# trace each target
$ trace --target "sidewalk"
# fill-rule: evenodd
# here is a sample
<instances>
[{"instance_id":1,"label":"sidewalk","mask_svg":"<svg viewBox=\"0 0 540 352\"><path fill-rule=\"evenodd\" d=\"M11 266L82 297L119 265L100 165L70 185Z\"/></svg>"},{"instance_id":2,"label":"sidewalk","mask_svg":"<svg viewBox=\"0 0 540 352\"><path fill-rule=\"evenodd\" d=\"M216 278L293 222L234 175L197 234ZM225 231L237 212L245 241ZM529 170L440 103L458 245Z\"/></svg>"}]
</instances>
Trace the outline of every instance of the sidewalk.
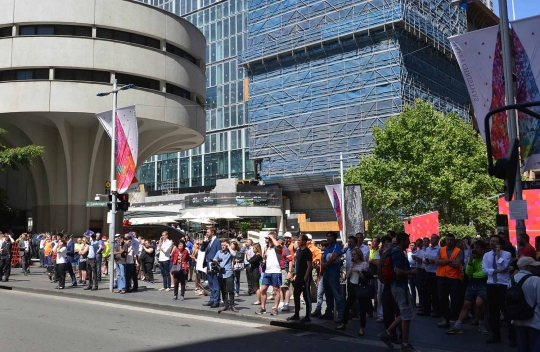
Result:
<instances>
[{"instance_id":1,"label":"sidewalk","mask_svg":"<svg viewBox=\"0 0 540 352\"><path fill-rule=\"evenodd\" d=\"M378 346L384 345L377 339L377 334L383 330L383 324L376 323L374 318L367 318L366 335L360 339L356 335L359 328L359 322L350 321L346 331L335 331L337 324L332 321L327 321L313 318L311 323L303 324L286 322L286 318L294 313L293 300L291 296L291 310L287 312L280 312L279 316L261 315L254 314L258 307L251 304L256 301L255 295L249 296L243 293L248 291L244 273L241 277L240 297L236 298L238 313L224 312L218 315L216 310L201 305L208 301L208 297L195 295L193 282L189 282L184 301L172 301L173 292L157 291L162 287L160 274L154 276L161 282L152 285L139 280L139 292L126 294L110 293L108 276L104 276L98 291L83 290L83 286L71 288L66 282L66 290L55 290L57 283L50 283L44 269L33 266L28 276L24 276L19 268L12 268L12 273L9 282L1 283L0 288L75 298L101 301L171 311L214 317L219 317L225 320L235 320L255 322L264 325L271 325L307 331L305 334L328 334L340 336L345 339L351 338L362 340L363 344ZM413 322L410 340L420 351L479 351L488 349L492 352L512 351L505 342L497 345L486 345L484 341L487 337L478 333L475 327L469 324L464 324L464 334L460 336L449 336L435 324L440 320L427 317L416 317ZM267 311L273 305L273 301L267 301ZM506 341L506 327L504 327L502 340ZM305 315L305 306L301 307L300 316ZM399 345L394 346L398 349Z\"/></svg>"}]
</instances>

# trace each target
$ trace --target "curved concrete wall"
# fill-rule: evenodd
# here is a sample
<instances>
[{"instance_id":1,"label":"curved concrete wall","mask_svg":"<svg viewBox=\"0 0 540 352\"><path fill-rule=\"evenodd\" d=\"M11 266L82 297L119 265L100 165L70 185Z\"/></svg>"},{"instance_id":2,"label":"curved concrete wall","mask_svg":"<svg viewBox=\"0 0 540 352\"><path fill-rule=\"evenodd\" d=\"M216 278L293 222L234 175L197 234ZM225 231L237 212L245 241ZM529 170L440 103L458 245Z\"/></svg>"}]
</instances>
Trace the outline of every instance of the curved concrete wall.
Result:
<instances>
[{"instance_id":1,"label":"curved concrete wall","mask_svg":"<svg viewBox=\"0 0 540 352\"><path fill-rule=\"evenodd\" d=\"M124 73L160 81L160 90L139 88L121 92L118 96L118 107L136 105L139 128L139 166L150 155L194 148L204 143L206 120L204 107L196 104L195 99L205 100L205 40L203 35L190 23L172 14L138 2L122 0L0 0L0 27L11 26L17 28L22 25L63 24L83 25L95 28L110 28L148 36L160 41L162 50L130 43L92 37L54 36L19 36L0 38L0 71L16 69L49 69L49 79L0 82L0 126L8 130L10 145L19 146L33 144L45 146L45 156L35 162L36 167L29 170L35 191L35 203L32 209L37 230L65 229L69 232L79 233L102 220L104 232L107 232L104 209L87 209L84 203L98 193L104 193L104 183L110 178L110 141L94 114L111 109L111 97L99 98L96 93L111 90L111 84L79 81L63 81L53 79L54 70L63 68L106 71L112 74ZM164 51L167 42L181 48L198 60L196 64ZM168 82L191 92L189 99L166 93L164 88Z\"/></svg>"}]
</instances>

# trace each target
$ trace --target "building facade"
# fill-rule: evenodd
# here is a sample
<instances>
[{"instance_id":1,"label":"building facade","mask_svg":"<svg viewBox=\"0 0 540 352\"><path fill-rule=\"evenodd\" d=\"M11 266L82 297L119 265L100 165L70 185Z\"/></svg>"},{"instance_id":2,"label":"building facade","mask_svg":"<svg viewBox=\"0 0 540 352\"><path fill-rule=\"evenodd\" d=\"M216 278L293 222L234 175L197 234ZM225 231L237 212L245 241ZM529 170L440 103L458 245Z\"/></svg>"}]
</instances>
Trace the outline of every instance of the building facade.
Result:
<instances>
[{"instance_id":1,"label":"building facade","mask_svg":"<svg viewBox=\"0 0 540 352\"><path fill-rule=\"evenodd\" d=\"M206 55L206 111L207 115L206 126L207 135L204 143L201 147L186 151L164 155L155 155L148 159L138 170L139 181L145 184L146 190L163 190L173 188L184 188L216 185L216 180L229 178L246 179L254 179L254 164L250 157L247 103L247 77L244 69L238 65L238 55L247 45L247 0L212 1L208 0L138 0L159 7L181 16L199 28L204 34L207 40Z\"/></svg>"},{"instance_id":2,"label":"building facade","mask_svg":"<svg viewBox=\"0 0 540 352\"><path fill-rule=\"evenodd\" d=\"M177 152L196 148L204 142L206 123L204 104L206 98L205 79L205 38L195 26L175 15L148 5L126 0L41 0L0 0L0 27L0 127L10 132L3 137L2 144L10 146L39 145L45 147L45 154L28 170L17 173L11 171L0 174L0 186L8 191L12 207L31 218L35 229L42 231L63 230L79 234L87 229L106 230L106 208L87 208L85 203L105 191L105 183L110 180L110 140L94 114L112 109L111 98L97 98L96 93L110 91L115 78L119 85L136 84L137 88L119 93L118 107L135 105L139 126L139 164L154 154ZM0 227L12 225L2 223L4 218L0 215Z\"/></svg>"}]
</instances>

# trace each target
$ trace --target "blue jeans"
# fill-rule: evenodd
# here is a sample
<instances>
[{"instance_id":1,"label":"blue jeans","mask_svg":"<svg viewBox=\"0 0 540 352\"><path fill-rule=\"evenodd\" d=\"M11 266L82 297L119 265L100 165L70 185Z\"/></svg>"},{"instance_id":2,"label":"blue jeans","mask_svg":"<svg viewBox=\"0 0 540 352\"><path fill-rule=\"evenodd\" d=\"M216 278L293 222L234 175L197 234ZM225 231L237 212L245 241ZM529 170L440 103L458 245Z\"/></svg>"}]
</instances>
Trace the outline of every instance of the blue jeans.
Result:
<instances>
[{"instance_id":1,"label":"blue jeans","mask_svg":"<svg viewBox=\"0 0 540 352\"><path fill-rule=\"evenodd\" d=\"M240 288L240 277L241 271L234 271L234 276L235 290L236 294L239 294Z\"/></svg>"},{"instance_id":2,"label":"blue jeans","mask_svg":"<svg viewBox=\"0 0 540 352\"><path fill-rule=\"evenodd\" d=\"M116 264L116 265L117 287L119 291L125 291L126 289L125 269L125 264L117 263Z\"/></svg>"},{"instance_id":3,"label":"blue jeans","mask_svg":"<svg viewBox=\"0 0 540 352\"><path fill-rule=\"evenodd\" d=\"M207 275L208 283L211 291L210 298L210 302L212 302L215 304L219 304L220 302L220 284L218 279L218 275L215 273L210 273L210 271ZM210 264L207 266L210 267Z\"/></svg>"},{"instance_id":4,"label":"blue jeans","mask_svg":"<svg viewBox=\"0 0 540 352\"><path fill-rule=\"evenodd\" d=\"M167 288L171 287L170 268L170 260L166 260L168 261L160 261L159 263L160 267L160 271L163 279L163 288L167 289Z\"/></svg>"},{"instance_id":5,"label":"blue jeans","mask_svg":"<svg viewBox=\"0 0 540 352\"><path fill-rule=\"evenodd\" d=\"M324 279L323 284L324 288L324 292L326 296L326 302L327 306L326 308L325 315L334 317L334 301L336 306L337 314L337 321L343 317L344 309L343 298L341 292L340 279L340 272L335 273L324 273L323 276Z\"/></svg>"},{"instance_id":6,"label":"blue jeans","mask_svg":"<svg viewBox=\"0 0 540 352\"><path fill-rule=\"evenodd\" d=\"M317 297L316 310L321 311L324 298L324 293L323 278L321 277L319 282L317 286Z\"/></svg>"},{"instance_id":7,"label":"blue jeans","mask_svg":"<svg viewBox=\"0 0 540 352\"><path fill-rule=\"evenodd\" d=\"M518 352L532 352L540 350L540 331L530 327L516 326L516 332L518 347Z\"/></svg>"}]
</instances>

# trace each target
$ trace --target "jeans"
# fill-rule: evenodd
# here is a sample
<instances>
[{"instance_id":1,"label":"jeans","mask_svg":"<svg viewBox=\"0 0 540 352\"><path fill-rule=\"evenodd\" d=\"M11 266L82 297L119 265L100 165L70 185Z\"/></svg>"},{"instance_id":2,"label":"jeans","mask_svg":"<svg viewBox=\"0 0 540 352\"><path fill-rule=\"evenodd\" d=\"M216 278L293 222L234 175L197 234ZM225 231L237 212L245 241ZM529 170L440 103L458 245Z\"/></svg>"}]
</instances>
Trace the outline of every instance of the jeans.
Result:
<instances>
[{"instance_id":1,"label":"jeans","mask_svg":"<svg viewBox=\"0 0 540 352\"><path fill-rule=\"evenodd\" d=\"M334 316L334 302L337 312L337 319L342 319L344 311L344 307L340 284L340 272L334 273L324 273L323 276L324 280L323 284L324 288L324 292L326 296L326 302L327 306L326 308L325 315L330 316Z\"/></svg>"},{"instance_id":2,"label":"jeans","mask_svg":"<svg viewBox=\"0 0 540 352\"><path fill-rule=\"evenodd\" d=\"M180 294L183 298L185 294L186 281L187 279L187 274L182 270L181 270L175 274L174 275L174 297L178 297L178 292L179 286L180 284L181 289Z\"/></svg>"},{"instance_id":3,"label":"jeans","mask_svg":"<svg viewBox=\"0 0 540 352\"><path fill-rule=\"evenodd\" d=\"M245 266L246 277L248 285L248 293L251 293L255 291L253 288L252 283L252 271L250 263Z\"/></svg>"},{"instance_id":4,"label":"jeans","mask_svg":"<svg viewBox=\"0 0 540 352\"><path fill-rule=\"evenodd\" d=\"M439 306L438 287L437 283L438 279L435 273L427 272L426 280L425 284L424 299L423 312L427 314L433 313L437 315L439 314Z\"/></svg>"},{"instance_id":5,"label":"jeans","mask_svg":"<svg viewBox=\"0 0 540 352\"><path fill-rule=\"evenodd\" d=\"M138 280L136 274L136 269L135 264L126 264L125 267L125 275L127 290L139 291L138 290ZM133 285L132 287L132 283L133 281Z\"/></svg>"},{"instance_id":6,"label":"jeans","mask_svg":"<svg viewBox=\"0 0 540 352\"><path fill-rule=\"evenodd\" d=\"M365 329L366 325L366 315L371 299L367 298L360 298L356 296L355 287L358 285L347 284L347 291L348 293L344 313L343 317L341 322L346 325L348 322L349 317L349 313L355 302L358 302L358 307L360 319L360 326Z\"/></svg>"},{"instance_id":7,"label":"jeans","mask_svg":"<svg viewBox=\"0 0 540 352\"><path fill-rule=\"evenodd\" d=\"M518 347L518 352L533 352L540 351L540 330L535 329L531 327L520 326L516 326L516 330Z\"/></svg>"},{"instance_id":8,"label":"jeans","mask_svg":"<svg viewBox=\"0 0 540 352\"><path fill-rule=\"evenodd\" d=\"M307 282L304 282L303 278L297 277L293 284L293 296L295 308L295 314L293 315L299 316L301 306L300 299L301 294L303 294L306 307L306 317L309 318L311 314L311 305L312 307L310 287L311 283L311 278L309 275Z\"/></svg>"},{"instance_id":9,"label":"jeans","mask_svg":"<svg viewBox=\"0 0 540 352\"><path fill-rule=\"evenodd\" d=\"M170 277L170 260L166 260L168 261L161 261L159 262L161 275L162 275L163 283L163 288L167 289L171 286Z\"/></svg>"},{"instance_id":10,"label":"jeans","mask_svg":"<svg viewBox=\"0 0 540 352\"><path fill-rule=\"evenodd\" d=\"M23 252L23 255L21 256L22 264L22 268L24 272L27 272L31 262L31 254L26 252Z\"/></svg>"},{"instance_id":11,"label":"jeans","mask_svg":"<svg viewBox=\"0 0 540 352\"><path fill-rule=\"evenodd\" d=\"M319 282L317 286L317 296L316 311L321 311L322 307L322 304L324 300L324 290L323 277L321 277Z\"/></svg>"},{"instance_id":12,"label":"jeans","mask_svg":"<svg viewBox=\"0 0 540 352\"><path fill-rule=\"evenodd\" d=\"M117 283L117 287L119 291L125 291L126 289L126 285L125 268L125 264L120 263L116 263L116 271Z\"/></svg>"},{"instance_id":13,"label":"jeans","mask_svg":"<svg viewBox=\"0 0 540 352\"><path fill-rule=\"evenodd\" d=\"M444 319L448 320L453 319L451 320L457 319L461 310L463 303L463 297L461 283L460 279L455 279L444 277L438 277L438 288L440 311L441 314ZM449 296L450 297L451 305L450 307Z\"/></svg>"},{"instance_id":14,"label":"jeans","mask_svg":"<svg viewBox=\"0 0 540 352\"><path fill-rule=\"evenodd\" d=\"M147 281L148 282L153 283L154 281L153 270L153 262L145 262L144 264L143 262L143 266L146 270L145 277Z\"/></svg>"},{"instance_id":15,"label":"jeans","mask_svg":"<svg viewBox=\"0 0 540 352\"><path fill-rule=\"evenodd\" d=\"M217 274L209 272L207 275L208 282L210 289L211 293L210 296L210 302L214 303L215 304L219 304L220 302L220 285ZM207 266L210 267L210 264Z\"/></svg>"},{"instance_id":16,"label":"jeans","mask_svg":"<svg viewBox=\"0 0 540 352\"><path fill-rule=\"evenodd\" d=\"M97 287L98 285L97 276L97 272L96 259L94 258L88 258L87 261L87 278L89 282L88 287L93 287L91 286Z\"/></svg>"},{"instance_id":17,"label":"jeans","mask_svg":"<svg viewBox=\"0 0 540 352\"><path fill-rule=\"evenodd\" d=\"M96 264L97 272L96 270L97 277L97 281L101 281L102 271L102 263L103 259L102 254L97 254L96 257Z\"/></svg>"},{"instance_id":18,"label":"jeans","mask_svg":"<svg viewBox=\"0 0 540 352\"><path fill-rule=\"evenodd\" d=\"M39 255L40 265L42 268L44 265L44 249L40 249L39 251Z\"/></svg>"},{"instance_id":19,"label":"jeans","mask_svg":"<svg viewBox=\"0 0 540 352\"><path fill-rule=\"evenodd\" d=\"M234 274L234 278L235 290L236 294L239 294L240 288L240 277L241 271L234 271L233 274Z\"/></svg>"},{"instance_id":20,"label":"jeans","mask_svg":"<svg viewBox=\"0 0 540 352\"><path fill-rule=\"evenodd\" d=\"M72 285L77 283L75 273L74 275L73 267L71 262L67 262L65 266L67 274L68 273L69 273Z\"/></svg>"},{"instance_id":21,"label":"jeans","mask_svg":"<svg viewBox=\"0 0 540 352\"><path fill-rule=\"evenodd\" d=\"M414 276L408 278L408 282L412 298L413 302L413 306L416 306L417 299L416 288L417 288L416 281L416 275L412 275Z\"/></svg>"},{"instance_id":22,"label":"jeans","mask_svg":"<svg viewBox=\"0 0 540 352\"><path fill-rule=\"evenodd\" d=\"M416 276L416 280L415 284L418 291L418 301L419 303L423 308L425 300L424 298L425 292L426 273L425 269L418 268L418 272Z\"/></svg>"},{"instance_id":23,"label":"jeans","mask_svg":"<svg viewBox=\"0 0 540 352\"><path fill-rule=\"evenodd\" d=\"M378 318L382 318L384 317L383 308L383 303L382 296L383 292L384 284L377 279L376 281L377 287L377 316Z\"/></svg>"},{"instance_id":24,"label":"jeans","mask_svg":"<svg viewBox=\"0 0 540 352\"><path fill-rule=\"evenodd\" d=\"M62 264L58 264L58 280L59 282L58 287L63 288L65 287L66 269L66 264L64 263L60 263Z\"/></svg>"}]
</instances>

